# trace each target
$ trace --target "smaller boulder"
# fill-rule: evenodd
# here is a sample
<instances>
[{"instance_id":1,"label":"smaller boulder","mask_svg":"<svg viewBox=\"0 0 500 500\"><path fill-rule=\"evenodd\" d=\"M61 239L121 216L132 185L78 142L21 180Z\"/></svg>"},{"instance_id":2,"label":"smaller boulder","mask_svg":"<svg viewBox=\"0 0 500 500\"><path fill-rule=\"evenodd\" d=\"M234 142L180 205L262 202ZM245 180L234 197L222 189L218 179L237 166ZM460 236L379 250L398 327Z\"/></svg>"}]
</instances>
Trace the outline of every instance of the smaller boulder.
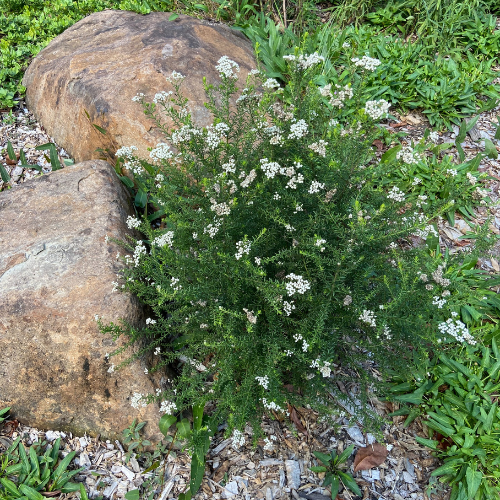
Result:
<instances>
[{"instance_id":1,"label":"smaller boulder","mask_svg":"<svg viewBox=\"0 0 500 500\"><path fill-rule=\"evenodd\" d=\"M160 417L158 406L153 404L143 407L136 404L137 395L154 393L157 385L145 372L144 360L138 360L121 370L113 371L110 363L119 364L120 360L106 356L121 344L99 332L95 319L96 314L108 322L123 318L132 324L144 324L143 311L138 302L130 295L113 291L120 265L116 258L118 246L108 243L106 237L121 239L131 232L124 223L131 210L129 196L109 163L97 160L81 163L27 182L11 190L0 193L0 408L11 406L13 415L24 423L39 428L116 438L136 419L149 421L145 429L148 438L156 440L160 437L157 425Z\"/></svg>"}]
</instances>

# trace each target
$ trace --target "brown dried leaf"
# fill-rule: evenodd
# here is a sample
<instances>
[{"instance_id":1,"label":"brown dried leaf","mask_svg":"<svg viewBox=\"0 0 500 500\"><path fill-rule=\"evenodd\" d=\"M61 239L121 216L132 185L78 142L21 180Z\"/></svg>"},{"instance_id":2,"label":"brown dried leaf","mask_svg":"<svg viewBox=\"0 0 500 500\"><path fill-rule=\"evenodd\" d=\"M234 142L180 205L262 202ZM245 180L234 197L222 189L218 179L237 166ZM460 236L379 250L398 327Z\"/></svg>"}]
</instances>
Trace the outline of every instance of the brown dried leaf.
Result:
<instances>
[{"instance_id":1,"label":"brown dried leaf","mask_svg":"<svg viewBox=\"0 0 500 500\"><path fill-rule=\"evenodd\" d=\"M354 462L354 472L361 470L368 470L374 467L381 465L385 460L387 456L388 452L386 447L378 443L374 443L364 448L360 448L357 453Z\"/></svg>"},{"instance_id":2,"label":"brown dried leaf","mask_svg":"<svg viewBox=\"0 0 500 500\"><path fill-rule=\"evenodd\" d=\"M373 141L372 145L376 147L378 151L382 151L383 149L383 144L381 140L376 139L376 140Z\"/></svg>"},{"instance_id":3,"label":"brown dried leaf","mask_svg":"<svg viewBox=\"0 0 500 500\"><path fill-rule=\"evenodd\" d=\"M295 425L298 431L308 436L309 434L307 430L302 423L298 414L295 407L291 405L288 405L289 416L292 421Z\"/></svg>"}]
</instances>

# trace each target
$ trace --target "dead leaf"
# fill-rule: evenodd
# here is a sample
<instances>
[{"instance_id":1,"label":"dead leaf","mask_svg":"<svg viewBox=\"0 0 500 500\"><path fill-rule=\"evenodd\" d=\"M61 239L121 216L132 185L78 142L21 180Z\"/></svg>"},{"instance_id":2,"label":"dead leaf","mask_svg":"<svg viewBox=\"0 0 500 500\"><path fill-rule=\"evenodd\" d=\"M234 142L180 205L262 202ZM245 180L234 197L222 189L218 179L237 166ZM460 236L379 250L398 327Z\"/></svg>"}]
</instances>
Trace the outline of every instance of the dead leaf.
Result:
<instances>
[{"instance_id":1,"label":"dead leaf","mask_svg":"<svg viewBox=\"0 0 500 500\"><path fill-rule=\"evenodd\" d=\"M408 125L408 123L404 121L400 121L402 122L394 123L389 124L390 127L394 128L398 128L403 127Z\"/></svg>"},{"instance_id":2,"label":"dead leaf","mask_svg":"<svg viewBox=\"0 0 500 500\"><path fill-rule=\"evenodd\" d=\"M491 262L492 266L496 272L500 272L500 267L497 260L493 258L491 258Z\"/></svg>"},{"instance_id":3,"label":"dead leaf","mask_svg":"<svg viewBox=\"0 0 500 500\"><path fill-rule=\"evenodd\" d=\"M383 149L383 144L381 140L377 139L373 141L372 145L376 147L378 151L382 151Z\"/></svg>"},{"instance_id":4,"label":"dead leaf","mask_svg":"<svg viewBox=\"0 0 500 500\"><path fill-rule=\"evenodd\" d=\"M230 465L230 461L224 461L224 462L216 471L214 475L214 481L219 482L222 480L225 474L228 470Z\"/></svg>"},{"instance_id":5,"label":"dead leaf","mask_svg":"<svg viewBox=\"0 0 500 500\"><path fill-rule=\"evenodd\" d=\"M309 434L307 430L302 423L298 414L295 407L289 404L288 405L289 417L295 425L298 431L308 436Z\"/></svg>"},{"instance_id":6,"label":"dead leaf","mask_svg":"<svg viewBox=\"0 0 500 500\"><path fill-rule=\"evenodd\" d=\"M368 470L374 467L381 465L385 460L387 456L388 452L386 447L378 443L374 443L364 448L359 448L354 461L354 472L357 472L359 470Z\"/></svg>"}]
</instances>

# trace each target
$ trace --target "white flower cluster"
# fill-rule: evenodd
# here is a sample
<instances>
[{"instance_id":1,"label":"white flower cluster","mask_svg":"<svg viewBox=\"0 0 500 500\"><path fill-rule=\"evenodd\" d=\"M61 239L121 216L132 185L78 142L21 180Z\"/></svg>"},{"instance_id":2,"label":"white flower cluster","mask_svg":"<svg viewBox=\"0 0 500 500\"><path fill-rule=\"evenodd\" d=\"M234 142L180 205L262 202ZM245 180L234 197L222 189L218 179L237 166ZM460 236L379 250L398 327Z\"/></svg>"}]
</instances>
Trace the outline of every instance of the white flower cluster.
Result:
<instances>
[{"instance_id":1,"label":"white flower cluster","mask_svg":"<svg viewBox=\"0 0 500 500\"><path fill-rule=\"evenodd\" d=\"M314 194L319 192L320 190L325 188L325 187L324 183L320 183L319 181L314 180L311 182L311 186L309 188L308 193L310 194Z\"/></svg>"},{"instance_id":2,"label":"white flower cluster","mask_svg":"<svg viewBox=\"0 0 500 500\"><path fill-rule=\"evenodd\" d=\"M143 172L143 168L139 161L134 159L135 160L129 160L124 163L124 167L128 170L132 171L135 175L139 175Z\"/></svg>"},{"instance_id":3,"label":"white flower cluster","mask_svg":"<svg viewBox=\"0 0 500 500\"><path fill-rule=\"evenodd\" d=\"M207 128L207 133L205 141L209 149L215 149L220 143L222 139L227 133L229 130L229 126L223 122L219 122L215 126L211 125Z\"/></svg>"},{"instance_id":4,"label":"white flower cluster","mask_svg":"<svg viewBox=\"0 0 500 500\"><path fill-rule=\"evenodd\" d=\"M178 144L183 142L187 142L191 140L196 136L200 136L202 132L198 129L189 127L187 124L176 131L172 133L171 139L174 144Z\"/></svg>"},{"instance_id":5,"label":"white flower cluster","mask_svg":"<svg viewBox=\"0 0 500 500\"><path fill-rule=\"evenodd\" d=\"M447 169L446 171L447 175L450 175L452 177L456 177L458 175L458 171L455 169Z\"/></svg>"},{"instance_id":6,"label":"white flower cluster","mask_svg":"<svg viewBox=\"0 0 500 500\"><path fill-rule=\"evenodd\" d=\"M282 408L273 401L268 402L266 398L263 398L262 400L263 406L267 409L281 412L285 411Z\"/></svg>"},{"instance_id":7,"label":"white flower cluster","mask_svg":"<svg viewBox=\"0 0 500 500\"><path fill-rule=\"evenodd\" d=\"M318 358L311 363L310 367L313 368L318 368L323 377L328 378L331 374L331 363L326 361L320 362L322 361ZM323 363L323 365L320 364Z\"/></svg>"},{"instance_id":8,"label":"white flower cluster","mask_svg":"<svg viewBox=\"0 0 500 500\"><path fill-rule=\"evenodd\" d=\"M244 254L248 255L250 252L251 246L251 242L249 241L238 241L236 244L237 253L235 255L236 260L240 260L241 258Z\"/></svg>"},{"instance_id":9,"label":"white flower cluster","mask_svg":"<svg viewBox=\"0 0 500 500\"><path fill-rule=\"evenodd\" d=\"M288 135L288 139L299 139L307 134L308 130L308 126L305 120L301 119L290 126L290 134Z\"/></svg>"},{"instance_id":10,"label":"white flower cluster","mask_svg":"<svg viewBox=\"0 0 500 500\"><path fill-rule=\"evenodd\" d=\"M168 160L174 156L174 155L169 146L165 143L159 143L150 153L150 157L155 161L157 161Z\"/></svg>"},{"instance_id":11,"label":"white flower cluster","mask_svg":"<svg viewBox=\"0 0 500 500\"><path fill-rule=\"evenodd\" d=\"M245 438L244 434L240 431L236 429L235 429L232 436L232 445L237 448L244 445L245 443Z\"/></svg>"},{"instance_id":12,"label":"white flower cluster","mask_svg":"<svg viewBox=\"0 0 500 500\"><path fill-rule=\"evenodd\" d=\"M325 157L326 155L326 147L329 143L323 140L319 140L318 142L310 144L308 147L312 150L320 155L320 156Z\"/></svg>"},{"instance_id":13,"label":"white flower cluster","mask_svg":"<svg viewBox=\"0 0 500 500\"><path fill-rule=\"evenodd\" d=\"M138 219L132 216L128 216L126 222L128 229L137 228L141 225L141 221Z\"/></svg>"},{"instance_id":14,"label":"white flower cluster","mask_svg":"<svg viewBox=\"0 0 500 500\"><path fill-rule=\"evenodd\" d=\"M344 108L344 101L353 97L353 90L350 85L346 85L343 87L337 84L335 85L335 89L332 93L332 87L330 83L320 89L321 96L328 97L330 103L333 107ZM335 120L331 120L330 126L334 126L338 124Z\"/></svg>"},{"instance_id":15,"label":"white flower cluster","mask_svg":"<svg viewBox=\"0 0 500 500\"><path fill-rule=\"evenodd\" d=\"M169 82L174 84L178 82L181 82L185 77L181 74L176 71L172 71L171 75L168 77L166 77L166 80Z\"/></svg>"},{"instance_id":16,"label":"white flower cluster","mask_svg":"<svg viewBox=\"0 0 500 500\"><path fill-rule=\"evenodd\" d=\"M300 68L305 70L316 64L324 62L325 58L321 56L316 52L312 54L304 56L303 53L297 56L293 55L289 55L283 56L283 59L289 61L294 62Z\"/></svg>"},{"instance_id":17,"label":"white flower cluster","mask_svg":"<svg viewBox=\"0 0 500 500\"><path fill-rule=\"evenodd\" d=\"M172 415L177 409L176 403L168 401L163 401L161 404L160 408L160 412L164 413L168 415Z\"/></svg>"},{"instance_id":18,"label":"white flower cluster","mask_svg":"<svg viewBox=\"0 0 500 500\"><path fill-rule=\"evenodd\" d=\"M374 312L370 310L364 310L362 314L359 316L359 320L360 320L368 324L373 327L377 326L376 325L376 317Z\"/></svg>"},{"instance_id":19,"label":"white flower cluster","mask_svg":"<svg viewBox=\"0 0 500 500\"><path fill-rule=\"evenodd\" d=\"M218 60L218 64L216 66L217 71L220 73L221 77L237 79L238 78L238 74L240 70L239 65L234 61L230 59L226 56L223 56Z\"/></svg>"},{"instance_id":20,"label":"white flower cluster","mask_svg":"<svg viewBox=\"0 0 500 500\"><path fill-rule=\"evenodd\" d=\"M227 174L236 172L236 168L235 159L232 157L230 157L226 163L222 164L221 169Z\"/></svg>"},{"instance_id":21,"label":"white flower cluster","mask_svg":"<svg viewBox=\"0 0 500 500\"><path fill-rule=\"evenodd\" d=\"M433 225L427 225L422 229L417 229L415 233L415 235L421 237L422 239L426 239L429 235L430 234L435 237L439 237L438 233Z\"/></svg>"},{"instance_id":22,"label":"white flower cluster","mask_svg":"<svg viewBox=\"0 0 500 500\"><path fill-rule=\"evenodd\" d=\"M458 320L450 318L445 322L441 322L438 326L439 331L443 334L449 335L456 339L457 341L462 342L466 342L471 345L475 345L477 343L471 335L468 329L464 323Z\"/></svg>"},{"instance_id":23,"label":"white flower cluster","mask_svg":"<svg viewBox=\"0 0 500 500\"><path fill-rule=\"evenodd\" d=\"M326 242L326 240L319 238L317 238L315 242L315 246L316 246L320 247L320 251L323 252L325 249L325 247L323 246Z\"/></svg>"},{"instance_id":24,"label":"white flower cluster","mask_svg":"<svg viewBox=\"0 0 500 500\"><path fill-rule=\"evenodd\" d=\"M204 229L204 234L208 234L210 238L214 238L217 233L218 232L221 225L221 221L216 221L212 224L208 224Z\"/></svg>"},{"instance_id":25,"label":"white flower cluster","mask_svg":"<svg viewBox=\"0 0 500 500\"><path fill-rule=\"evenodd\" d=\"M421 159L421 157L415 152L411 146L405 146L397 153L396 158L402 160L404 163L409 164L413 164L418 163ZM414 181L415 183L415 178Z\"/></svg>"},{"instance_id":26,"label":"white flower cluster","mask_svg":"<svg viewBox=\"0 0 500 500\"><path fill-rule=\"evenodd\" d=\"M173 93L172 91L167 91L169 92L163 91L160 92L155 94L153 101L155 104L159 103L163 103L167 102L169 98Z\"/></svg>"},{"instance_id":27,"label":"white flower cluster","mask_svg":"<svg viewBox=\"0 0 500 500\"><path fill-rule=\"evenodd\" d=\"M295 341L295 342L299 342L301 339L303 342L302 348L303 352L306 352L309 346L309 345L305 339L302 338L304 337L300 334L294 334L293 337Z\"/></svg>"},{"instance_id":28,"label":"white flower cluster","mask_svg":"<svg viewBox=\"0 0 500 500\"><path fill-rule=\"evenodd\" d=\"M268 389L269 379L267 375L266 375L262 377L258 376L254 378L258 381L259 386L260 385L266 390Z\"/></svg>"},{"instance_id":29,"label":"white flower cluster","mask_svg":"<svg viewBox=\"0 0 500 500\"><path fill-rule=\"evenodd\" d=\"M262 169L267 178L271 179L273 178L282 171L282 167L276 162L271 162L266 158L260 160L261 165L261 169Z\"/></svg>"},{"instance_id":30,"label":"white flower cluster","mask_svg":"<svg viewBox=\"0 0 500 500\"><path fill-rule=\"evenodd\" d=\"M146 407L147 403L143 401L141 401L143 398L143 394L135 392L134 393L130 398L131 404L131 406L136 409L138 409L141 407Z\"/></svg>"},{"instance_id":31,"label":"white flower cluster","mask_svg":"<svg viewBox=\"0 0 500 500\"><path fill-rule=\"evenodd\" d=\"M138 267L140 260L141 256L147 254L146 248L143 243L142 241L136 241L136 246L134 250L133 257L135 267Z\"/></svg>"},{"instance_id":32,"label":"white flower cluster","mask_svg":"<svg viewBox=\"0 0 500 500\"><path fill-rule=\"evenodd\" d=\"M438 297L440 296L435 296L434 295L432 304L435 305L437 305L438 309L442 309L442 308L446 303L447 302L446 299L442 298Z\"/></svg>"},{"instance_id":33,"label":"white flower cluster","mask_svg":"<svg viewBox=\"0 0 500 500\"><path fill-rule=\"evenodd\" d=\"M434 131L432 131L429 135L429 139L432 143L437 144L439 140L439 136L438 132Z\"/></svg>"},{"instance_id":34,"label":"white flower cluster","mask_svg":"<svg viewBox=\"0 0 500 500\"><path fill-rule=\"evenodd\" d=\"M171 276L171 281L170 285L174 290L175 291L179 291L182 287L182 285L178 284L180 280L178 278L172 277Z\"/></svg>"},{"instance_id":35,"label":"white flower cluster","mask_svg":"<svg viewBox=\"0 0 500 500\"><path fill-rule=\"evenodd\" d=\"M133 100L131 101L136 102L141 102L145 95L144 93L139 93L131 99Z\"/></svg>"},{"instance_id":36,"label":"white flower cluster","mask_svg":"<svg viewBox=\"0 0 500 500\"><path fill-rule=\"evenodd\" d=\"M254 312L255 311L251 311L246 308L243 308L243 310L246 314L248 321L252 324L256 324L257 322L257 317Z\"/></svg>"},{"instance_id":37,"label":"white flower cluster","mask_svg":"<svg viewBox=\"0 0 500 500\"><path fill-rule=\"evenodd\" d=\"M478 187L475 188L477 189L473 192L472 197L477 200L479 200L488 196L488 192L487 190L483 190Z\"/></svg>"},{"instance_id":38,"label":"white flower cluster","mask_svg":"<svg viewBox=\"0 0 500 500\"><path fill-rule=\"evenodd\" d=\"M295 308L294 301L289 301L291 302L285 301L283 301L283 309L286 316L290 316L292 312Z\"/></svg>"},{"instance_id":39,"label":"white flower cluster","mask_svg":"<svg viewBox=\"0 0 500 500\"><path fill-rule=\"evenodd\" d=\"M466 176L468 180L471 185L475 185L477 180L475 176L470 172L467 172Z\"/></svg>"},{"instance_id":40,"label":"white flower cluster","mask_svg":"<svg viewBox=\"0 0 500 500\"><path fill-rule=\"evenodd\" d=\"M436 270L432 273L432 276L435 282L444 287L448 287L451 283L452 282L448 279L443 277L443 271L445 266L443 265L439 265Z\"/></svg>"},{"instance_id":41,"label":"white flower cluster","mask_svg":"<svg viewBox=\"0 0 500 500\"><path fill-rule=\"evenodd\" d=\"M352 58L351 61L355 63L355 66L361 67L370 71L374 71L381 63L380 59L372 58L366 55L361 58L361 59L357 57Z\"/></svg>"},{"instance_id":42,"label":"white flower cluster","mask_svg":"<svg viewBox=\"0 0 500 500\"><path fill-rule=\"evenodd\" d=\"M160 247L169 246L167 247L172 247L173 243L174 232L172 231L167 231L167 232L157 237L152 241L152 245Z\"/></svg>"},{"instance_id":43,"label":"white flower cluster","mask_svg":"<svg viewBox=\"0 0 500 500\"><path fill-rule=\"evenodd\" d=\"M405 200L405 196L403 192L396 186L394 186L389 192L387 195L387 198L393 200L397 202L402 202Z\"/></svg>"},{"instance_id":44,"label":"white flower cluster","mask_svg":"<svg viewBox=\"0 0 500 500\"><path fill-rule=\"evenodd\" d=\"M289 296L293 296L296 293L301 294L305 294L310 288L310 283L301 276L291 273L285 277L291 281L286 284L286 289Z\"/></svg>"},{"instance_id":45,"label":"white flower cluster","mask_svg":"<svg viewBox=\"0 0 500 500\"><path fill-rule=\"evenodd\" d=\"M146 325L152 324L156 324L156 320L149 318L147 318L146 321Z\"/></svg>"},{"instance_id":46,"label":"white flower cluster","mask_svg":"<svg viewBox=\"0 0 500 500\"><path fill-rule=\"evenodd\" d=\"M262 85L263 88L268 89L279 88L280 86L279 82L275 79L274 78L270 78L266 80Z\"/></svg>"},{"instance_id":47,"label":"white flower cluster","mask_svg":"<svg viewBox=\"0 0 500 500\"><path fill-rule=\"evenodd\" d=\"M365 105L365 111L373 120L377 120L383 117L387 116L388 111L390 107L390 103L389 103L383 99L379 100L367 101Z\"/></svg>"},{"instance_id":48,"label":"white flower cluster","mask_svg":"<svg viewBox=\"0 0 500 500\"><path fill-rule=\"evenodd\" d=\"M210 209L216 213L216 215L220 216L229 215L231 211L231 210L228 204L224 202L218 204L214 198L210 198L211 205Z\"/></svg>"},{"instance_id":49,"label":"white flower cluster","mask_svg":"<svg viewBox=\"0 0 500 500\"><path fill-rule=\"evenodd\" d=\"M125 147L122 147L116 151L116 156L120 158L133 159L134 151L136 151L138 147L133 146L127 147L123 146Z\"/></svg>"},{"instance_id":50,"label":"white flower cluster","mask_svg":"<svg viewBox=\"0 0 500 500\"><path fill-rule=\"evenodd\" d=\"M247 176L244 172L242 172L244 179L241 183L240 185L242 188L246 188L250 186L250 185L257 176L256 170L252 169ZM240 178L242 178L242 176L240 173Z\"/></svg>"}]
</instances>

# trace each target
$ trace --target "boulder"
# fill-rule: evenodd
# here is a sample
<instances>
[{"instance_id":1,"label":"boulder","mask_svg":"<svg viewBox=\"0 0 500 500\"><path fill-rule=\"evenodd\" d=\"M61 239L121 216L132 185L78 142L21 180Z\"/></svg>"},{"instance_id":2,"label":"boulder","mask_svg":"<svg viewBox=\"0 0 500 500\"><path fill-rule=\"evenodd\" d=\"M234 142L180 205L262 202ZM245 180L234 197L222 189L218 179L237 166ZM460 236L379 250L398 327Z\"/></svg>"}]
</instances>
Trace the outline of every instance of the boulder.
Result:
<instances>
[{"instance_id":1,"label":"boulder","mask_svg":"<svg viewBox=\"0 0 500 500\"><path fill-rule=\"evenodd\" d=\"M70 431L78 435L87 434L115 438L136 418L149 422L145 429L149 438L158 438L159 407L153 404L137 409L131 406L134 393L149 394L155 392L156 384L145 372L145 361L141 359L123 369L110 373L110 363L120 363L113 357L109 360L105 356L121 344L119 339L115 344L110 336L100 333L94 317L98 314L106 323L123 318L134 324L144 324L142 308L134 298L125 293L113 292L113 282L122 263L116 259L117 245L106 241L107 237L121 239L130 231L124 223L131 207L129 197L110 164L100 160L81 163L27 182L0 195L0 408L11 406L13 415L26 424L43 429Z\"/></svg>"},{"instance_id":2,"label":"boulder","mask_svg":"<svg viewBox=\"0 0 500 500\"><path fill-rule=\"evenodd\" d=\"M181 15L174 21L169 21L170 13L157 12L143 15L125 11L106 10L86 17L57 37L35 57L25 74L22 84L27 87L26 98L27 105L52 138L78 161L101 157L96 148L115 150L119 147L136 145L140 156L147 156L147 148L164 141L163 135L154 125L153 121L144 115L141 105L131 99L139 92L151 103L156 92L173 89L166 79L174 70L186 77L182 86L183 94L189 99L192 116L197 125L204 126L211 122L211 116L204 106L206 99L202 79L206 76L208 84L220 82L216 66L219 59L225 55L240 65L240 86L244 86L244 78L255 65L251 43L241 34L222 24L215 24ZM105 136L92 126L91 122L108 131Z\"/></svg>"}]
</instances>

